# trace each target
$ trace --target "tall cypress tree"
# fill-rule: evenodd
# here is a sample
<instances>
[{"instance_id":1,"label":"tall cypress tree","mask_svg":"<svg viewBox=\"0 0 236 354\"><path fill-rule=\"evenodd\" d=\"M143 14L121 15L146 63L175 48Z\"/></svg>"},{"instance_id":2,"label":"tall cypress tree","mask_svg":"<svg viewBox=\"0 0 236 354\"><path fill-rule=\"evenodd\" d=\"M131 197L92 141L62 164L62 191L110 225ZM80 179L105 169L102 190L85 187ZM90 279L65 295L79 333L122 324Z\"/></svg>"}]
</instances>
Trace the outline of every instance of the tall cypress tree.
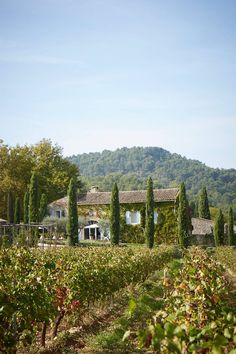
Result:
<instances>
[{"instance_id":1,"label":"tall cypress tree","mask_svg":"<svg viewBox=\"0 0 236 354\"><path fill-rule=\"evenodd\" d=\"M16 197L15 201L14 216L14 222L15 224L19 224L20 222L20 201L19 197Z\"/></svg>"},{"instance_id":2,"label":"tall cypress tree","mask_svg":"<svg viewBox=\"0 0 236 354\"><path fill-rule=\"evenodd\" d=\"M147 186L146 205L145 225L145 237L147 244L150 249L152 249L154 244L154 203L153 186L153 182L151 177L149 177L147 181Z\"/></svg>"},{"instance_id":3,"label":"tall cypress tree","mask_svg":"<svg viewBox=\"0 0 236 354\"><path fill-rule=\"evenodd\" d=\"M197 213L197 206L195 202L196 201L191 201L189 204L190 211L191 217L196 217Z\"/></svg>"},{"instance_id":4,"label":"tall cypress tree","mask_svg":"<svg viewBox=\"0 0 236 354\"><path fill-rule=\"evenodd\" d=\"M47 214L48 210L47 212L47 198L45 194L43 193L41 196L40 200L39 215L39 221L42 221Z\"/></svg>"},{"instance_id":5,"label":"tall cypress tree","mask_svg":"<svg viewBox=\"0 0 236 354\"><path fill-rule=\"evenodd\" d=\"M215 246L219 246L224 244L224 219L223 214L221 209L219 209L215 219L214 228L214 234Z\"/></svg>"},{"instance_id":6,"label":"tall cypress tree","mask_svg":"<svg viewBox=\"0 0 236 354\"><path fill-rule=\"evenodd\" d=\"M234 220L233 211L231 207L230 208L228 214L228 230L227 234L228 238L228 245L232 246L233 244L234 246Z\"/></svg>"},{"instance_id":7,"label":"tall cypress tree","mask_svg":"<svg viewBox=\"0 0 236 354\"><path fill-rule=\"evenodd\" d=\"M186 191L184 183L181 183L180 188L179 198L178 217L178 237L179 243L182 248L186 248L188 245L188 240L190 225L189 209L189 207L186 195Z\"/></svg>"},{"instance_id":8,"label":"tall cypress tree","mask_svg":"<svg viewBox=\"0 0 236 354\"><path fill-rule=\"evenodd\" d=\"M119 196L119 192L118 187L116 183L114 183L112 191L111 201L110 208L110 231L111 243L115 245L117 245L119 244L120 234L120 211Z\"/></svg>"},{"instance_id":9,"label":"tall cypress tree","mask_svg":"<svg viewBox=\"0 0 236 354\"><path fill-rule=\"evenodd\" d=\"M13 197L12 192L10 192L8 193L7 202L7 215L8 221L9 223L13 223L14 221L14 210Z\"/></svg>"},{"instance_id":10,"label":"tall cypress tree","mask_svg":"<svg viewBox=\"0 0 236 354\"><path fill-rule=\"evenodd\" d=\"M68 189L68 218L67 225L68 243L70 246L74 246L78 241L78 218L77 197L77 182L76 178L71 178Z\"/></svg>"},{"instance_id":11,"label":"tall cypress tree","mask_svg":"<svg viewBox=\"0 0 236 354\"><path fill-rule=\"evenodd\" d=\"M210 213L208 199L206 187L203 187L199 195L198 205L198 209L199 217L207 219L210 219Z\"/></svg>"},{"instance_id":12,"label":"tall cypress tree","mask_svg":"<svg viewBox=\"0 0 236 354\"><path fill-rule=\"evenodd\" d=\"M31 177L29 191L29 221L30 223L39 221L38 220L38 216L39 202L38 181L38 177L36 173L37 172L33 172Z\"/></svg>"},{"instance_id":13,"label":"tall cypress tree","mask_svg":"<svg viewBox=\"0 0 236 354\"><path fill-rule=\"evenodd\" d=\"M29 194L27 190L24 195L24 224L28 224L29 220Z\"/></svg>"}]
</instances>

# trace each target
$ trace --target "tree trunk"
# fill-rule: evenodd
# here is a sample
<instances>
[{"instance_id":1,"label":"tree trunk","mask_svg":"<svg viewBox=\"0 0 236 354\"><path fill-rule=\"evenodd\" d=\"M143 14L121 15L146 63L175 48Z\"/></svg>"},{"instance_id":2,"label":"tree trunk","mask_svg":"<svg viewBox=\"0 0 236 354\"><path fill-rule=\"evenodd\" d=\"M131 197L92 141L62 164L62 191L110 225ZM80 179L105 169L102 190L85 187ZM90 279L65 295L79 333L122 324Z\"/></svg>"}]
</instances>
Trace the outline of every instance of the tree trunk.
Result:
<instances>
[{"instance_id":1,"label":"tree trunk","mask_svg":"<svg viewBox=\"0 0 236 354\"><path fill-rule=\"evenodd\" d=\"M41 346L45 347L46 333L47 328L47 324L45 321L43 324L41 335Z\"/></svg>"},{"instance_id":2,"label":"tree trunk","mask_svg":"<svg viewBox=\"0 0 236 354\"><path fill-rule=\"evenodd\" d=\"M59 314L55 321L52 335L52 338L55 338L57 335L58 328L61 321L64 316L64 313L60 313L62 314Z\"/></svg>"}]
</instances>

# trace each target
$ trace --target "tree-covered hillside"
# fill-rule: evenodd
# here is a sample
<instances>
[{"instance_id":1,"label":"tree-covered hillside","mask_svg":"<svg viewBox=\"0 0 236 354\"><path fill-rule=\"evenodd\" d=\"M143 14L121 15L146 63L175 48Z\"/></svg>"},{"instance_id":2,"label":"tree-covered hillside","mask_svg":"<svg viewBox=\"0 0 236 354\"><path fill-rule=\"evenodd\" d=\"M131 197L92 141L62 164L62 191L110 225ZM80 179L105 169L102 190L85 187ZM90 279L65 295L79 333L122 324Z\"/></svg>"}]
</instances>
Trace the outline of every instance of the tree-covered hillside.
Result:
<instances>
[{"instance_id":1,"label":"tree-covered hillside","mask_svg":"<svg viewBox=\"0 0 236 354\"><path fill-rule=\"evenodd\" d=\"M236 169L218 169L211 168L200 162L195 160L188 159L177 154L173 154L161 148L155 147L134 147L132 148L123 148L112 151L105 150L101 153L94 153L74 155L68 159L77 165L87 188L92 185L97 185L100 190L111 191L113 182L117 182L120 190L145 189L147 176L151 176L155 187L173 187L178 186L181 182L185 182L188 195L191 200L196 200L198 193L203 186L207 187L208 194L210 205L219 206L226 210L230 204L236 209Z\"/></svg>"}]
</instances>

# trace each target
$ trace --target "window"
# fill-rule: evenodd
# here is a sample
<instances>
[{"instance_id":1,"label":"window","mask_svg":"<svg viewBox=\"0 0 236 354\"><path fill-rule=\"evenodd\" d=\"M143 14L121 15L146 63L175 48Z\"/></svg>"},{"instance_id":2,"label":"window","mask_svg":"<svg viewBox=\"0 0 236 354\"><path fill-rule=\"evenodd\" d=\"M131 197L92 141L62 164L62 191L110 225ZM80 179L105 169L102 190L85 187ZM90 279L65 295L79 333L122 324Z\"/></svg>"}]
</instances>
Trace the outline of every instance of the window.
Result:
<instances>
[{"instance_id":1,"label":"window","mask_svg":"<svg viewBox=\"0 0 236 354\"><path fill-rule=\"evenodd\" d=\"M154 213L154 223L157 224L158 214L155 210Z\"/></svg>"},{"instance_id":2,"label":"window","mask_svg":"<svg viewBox=\"0 0 236 354\"><path fill-rule=\"evenodd\" d=\"M140 224L141 216L139 211L132 211L134 212L127 211L126 214L126 224L135 225Z\"/></svg>"},{"instance_id":3,"label":"window","mask_svg":"<svg viewBox=\"0 0 236 354\"><path fill-rule=\"evenodd\" d=\"M58 210L54 213L56 213L56 217L59 218L61 217L61 212L62 211Z\"/></svg>"}]
</instances>

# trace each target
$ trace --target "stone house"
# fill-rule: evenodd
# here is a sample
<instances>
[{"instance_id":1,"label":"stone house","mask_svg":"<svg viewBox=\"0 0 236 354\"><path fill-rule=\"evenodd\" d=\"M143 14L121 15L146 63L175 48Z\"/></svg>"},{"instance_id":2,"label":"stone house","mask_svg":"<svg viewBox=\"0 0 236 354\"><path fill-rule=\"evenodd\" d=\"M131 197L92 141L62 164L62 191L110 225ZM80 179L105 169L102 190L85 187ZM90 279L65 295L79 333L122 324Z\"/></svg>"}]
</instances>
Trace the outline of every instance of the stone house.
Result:
<instances>
[{"instance_id":1,"label":"stone house","mask_svg":"<svg viewBox=\"0 0 236 354\"><path fill-rule=\"evenodd\" d=\"M111 196L111 192L101 192L94 186L89 192L78 195L78 212L79 218L84 218L84 224L80 231L80 239L104 239L105 235L103 230L101 230L101 222L109 219L109 215ZM121 235L122 242L129 242L144 243L145 210L146 196L146 190L139 191L119 191L120 211ZM177 243L177 213L179 188L170 188L168 189L158 189L154 190L154 211L155 233L155 242L160 243ZM51 203L48 207L50 216L57 217L63 217L67 215L67 196Z\"/></svg>"}]
</instances>

